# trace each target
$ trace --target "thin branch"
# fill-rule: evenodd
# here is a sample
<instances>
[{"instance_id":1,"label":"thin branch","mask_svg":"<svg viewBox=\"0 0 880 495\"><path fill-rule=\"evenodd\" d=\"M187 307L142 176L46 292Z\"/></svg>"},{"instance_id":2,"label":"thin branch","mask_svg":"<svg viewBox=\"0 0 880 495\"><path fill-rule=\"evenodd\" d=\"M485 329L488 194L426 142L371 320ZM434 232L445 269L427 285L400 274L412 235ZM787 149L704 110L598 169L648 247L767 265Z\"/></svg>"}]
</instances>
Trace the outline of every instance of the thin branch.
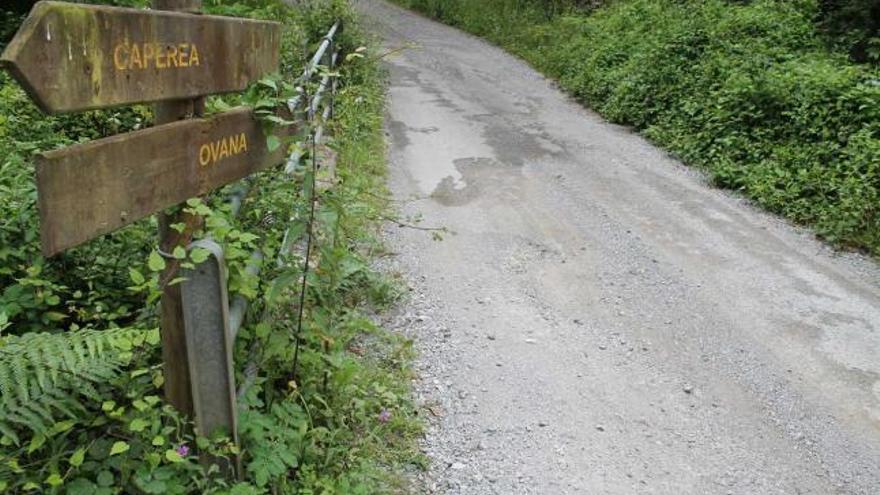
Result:
<instances>
[{"instance_id":1,"label":"thin branch","mask_svg":"<svg viewBox=\"0 0 880 495\"><path fill-rule=\"evenodd\" d=\"M402 52L408 49L415 49L418 45L414 43L409 43L409 44L396 48L391 49L383 53L366 59L366 60L371 61L376 61L381 60L391 55Z\"/></svg>"},{"instance_id":2,"label":"thin branch","mask_svg":"<svg viewBox=\"0 0 880 495\"><path fill-rule=\"evenodd\" d=\"M396 199L389 196L391 195L386 196L374 193L370 191L366 190L361 190L356 193L361 194L369 196L385 201L393 203L408 203L427 199L431 196L423 195L425 196L413 195L404 199Z\"/></svg>"},{"instance_id":3,"label":"thin branch","mask_svg":"<svg viewBox=\"0 0 880 495\"><path fill-rule=\"evenodd\" d=\"M404 222L398 219L382 215L380 215L373 218L377 220L381 220L393 223L402 228L408 228L416 230L427 231L436 231L449 232L449 229L446 227L425 227L409 223Z\"/></svg>"}]
</instances>

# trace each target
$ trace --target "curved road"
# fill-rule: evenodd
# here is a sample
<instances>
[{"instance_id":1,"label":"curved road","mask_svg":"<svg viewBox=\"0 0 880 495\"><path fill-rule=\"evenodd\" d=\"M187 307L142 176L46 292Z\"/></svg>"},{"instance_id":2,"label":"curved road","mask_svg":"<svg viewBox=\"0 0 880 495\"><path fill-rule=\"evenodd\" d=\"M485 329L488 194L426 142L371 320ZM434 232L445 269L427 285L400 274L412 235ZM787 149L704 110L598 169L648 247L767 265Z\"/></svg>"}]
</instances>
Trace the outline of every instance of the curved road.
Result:
<instances>
[{"instance_id":1,"label":"curved road","mask_svg":"<svg viewBox=\"0 0 880 495\"><path fill-rule=\"evenodd\" d=\"M709 187L703 178L625 128L612 125L573 102L523 62L478 39L378 0L359 0L369 25L384 36L388 49L411 46L387 58L391 76L388 122L392 189L406 214L422 214L425 225L445 225L454 232L439 243L417 229L393 229L390 242L398 254L396 263L415 285L411 307L397 322L410 330L422 352L420 394L434 421L424 447L434 459L428 490L446 493L479 494L880 494L880 271L869 259L835 253L805 233L729 194Z\"/></svg>"}]
</instances>

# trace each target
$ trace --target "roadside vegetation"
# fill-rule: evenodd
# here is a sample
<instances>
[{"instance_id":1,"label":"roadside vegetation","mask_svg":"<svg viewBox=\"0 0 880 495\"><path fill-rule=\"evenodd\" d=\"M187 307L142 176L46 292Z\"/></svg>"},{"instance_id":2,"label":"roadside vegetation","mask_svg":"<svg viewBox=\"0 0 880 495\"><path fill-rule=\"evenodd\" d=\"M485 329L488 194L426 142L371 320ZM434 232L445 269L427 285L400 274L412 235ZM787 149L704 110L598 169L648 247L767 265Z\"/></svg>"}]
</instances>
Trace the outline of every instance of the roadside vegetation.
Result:
<instances>
[{"instance_id":1,"label":"roadside vegetation","mask_svg":"<svg viewBox=\"0 0 880 495\"><path fill-rule=\"evenodd\" d=\"M815 229L817 234L837 245L880 254L880 0L625 0L603 1L547 0L396 0L402 4L489 39L515 53L560 82L562 87L611 121L630 125L686 162L706 170L715 184L739 191L770 210Z\"/></svg>"},{"instance_id":2,"label":"roadside vegetation","mask_svg":"<svg viewBox=\"0 0 880 495\"><path fill-rule=\"evenodd\" d=\"M227 438L193 438L192 425L164 403L158 318L159 274L166 263L156 250L156 219L147 219L51 259L40 256L33 153L152 125L151 108L144 106L49 117L41 114L7 73L0 74L0 264L0 493L91 494L354 494L399 493L405 489L404 471L423 462L415 444L421 429L409 396L411 343L378 327L370 316L393 303L399 294L396 284L370 269L370 257L383 249L376 236L377 220L387 215L384 191L383 77L371 53L356 50L367 42L345 0L316 0L291 8L277 0L205 0L205 12L283 21L282 74L266 79L244 94L211 99L207 107L215 112L239 103L267 106L284 100L321 37L338 17L346 21L341 46L350 55L340 70L341 85L329 145L337 157L338 186L321 193L316 226L315 269L310 274L298 371L291 370L302 260L294 256L281 265L275 264L283 231L293 217L293 236L304 236L307 206L302 177L295 181L278 169L254 175L241 217L231 215L224 191L187 202L187 210L206 219L199 236L209 236L223 245L229 265L229 290L250 299L249 319L236 340L236 383L252 380L239 408L240 453ZM242 455L242 481L230 483L199 465L197 449L221 456ZM254 248L261 248L266 261L259 279L244 272L246 262ZM23 18L21 12L3 12L0 43L5 43ZM259 364L256 376L244 373L246 362ZM143 6L146 2L131 0L116 5Z\"/></svg>"}]
</instances>

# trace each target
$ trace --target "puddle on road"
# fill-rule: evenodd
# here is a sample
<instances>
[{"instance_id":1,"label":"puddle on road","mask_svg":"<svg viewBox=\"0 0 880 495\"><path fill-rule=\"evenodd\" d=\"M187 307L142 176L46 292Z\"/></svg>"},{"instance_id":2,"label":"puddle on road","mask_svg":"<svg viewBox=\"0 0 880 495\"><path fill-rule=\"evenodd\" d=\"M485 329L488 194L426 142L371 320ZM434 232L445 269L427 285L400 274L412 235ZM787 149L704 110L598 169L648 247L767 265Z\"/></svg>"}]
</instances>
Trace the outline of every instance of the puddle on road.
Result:
<instances>
[{"instance_id":1,"label":"puddle on road","mask_svg":"<svg viewBox=\"0 0 880 495\"><path fill-rule=\"evenodd\" d=\"M411 62L405 58L392 61L393 84L390 90L390 115L389 130L392 136L392 143L401 156L410 176L424 194L430 194L443 204L452 206L468 203L480 194L480 188L465 171L472 170L478 175L485 175L487 170L496 170L499 179L528 163L564 154L564 147L552 140L540 124L534 123L523 126L516 123L515 117L534 110L520 98L508 95L495 101L471 101L473 95L455 89L444 91L439 89L449 82L431 80L431 73L420 72L411 67ZM482 113L469 112L464 109L479 109ZM516 104L526 105L525 110ZM520 176L518 169L514 174Z\"/></svg>"},{"instance_id":2,"label":"puddle on road","mask_svg":"<svg viewBox=\"0 0 880 495\"><path fill-rule=\"evenodd\" d=\"M453 161L455 168L464 179L457 181L451 176L447 176L439 183L430 196L445 206L461 206L469 203L480 196L484 184L476 178L480 168L495 167L499 165L496 161L490 158L461 158Z\"/></svg>"},{"instance_id":3,"label":"puddle on road","mask_svg":"<svg viewBox=\"0 0 880 495\"><path fill-rule=\"evenodd\" d=\"M481 123L464 121L459 111L447 102L440 102L422 86L398 86L391 89L391 114L393 119L389 126L394 146L401 151L409 174L424 194L431 194L442 184L451 189L462 189L468 185L454 162L464 156L492 156L493 150L482 139L484 127Z\"/></svg>"}]
</instances>

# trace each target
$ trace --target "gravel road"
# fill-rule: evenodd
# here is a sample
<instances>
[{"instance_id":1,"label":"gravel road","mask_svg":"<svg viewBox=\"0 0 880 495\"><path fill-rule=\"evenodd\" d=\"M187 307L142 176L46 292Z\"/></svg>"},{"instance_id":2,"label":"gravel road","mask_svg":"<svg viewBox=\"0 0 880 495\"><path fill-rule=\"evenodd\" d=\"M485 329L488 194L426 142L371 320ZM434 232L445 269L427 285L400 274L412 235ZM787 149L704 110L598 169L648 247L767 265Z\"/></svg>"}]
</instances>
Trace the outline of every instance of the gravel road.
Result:
<instances>
[{"instance_id":1,"label":"gravel road","mask_svg":"<svg viewBox=\"0 0 880 495\"><path fill-rule=\"evenodd\" d=\"M397 255L392 263L412 284L412 299L395 319L396 326L412 335L421 353L417 392L432 423L423 447L433 460L425 492L457 494L880 494L880 271L873 262L855 255L838 254L799 229L752 207L747 201L708 186L704 178L627 129L610 124L575 103L521 61L480 40L378 0L358 0L359 7L390 49L412 45L387 59L391 77L387 123L391 171L390 186L406 215L423 215L422 226L445 226L455 232L436 242L426 231L392 227L388 241Z\"/></svg>"}]
</instances>

